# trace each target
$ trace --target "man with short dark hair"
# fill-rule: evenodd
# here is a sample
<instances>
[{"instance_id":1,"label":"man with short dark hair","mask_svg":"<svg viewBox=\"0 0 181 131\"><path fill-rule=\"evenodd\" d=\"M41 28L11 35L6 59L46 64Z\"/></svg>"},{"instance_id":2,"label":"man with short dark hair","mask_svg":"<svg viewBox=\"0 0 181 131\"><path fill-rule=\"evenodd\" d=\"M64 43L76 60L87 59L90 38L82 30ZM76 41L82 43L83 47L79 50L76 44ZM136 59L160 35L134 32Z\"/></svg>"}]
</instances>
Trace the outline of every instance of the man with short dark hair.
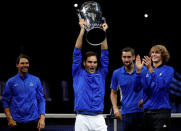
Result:
<instances>
[{"instance_id":1,"label":"man with short dark hair","mask_svg":"<svg viewBox=\"0 0 181 131\"><path fill-rule=\"evenodd\" d=\"M101 57L99 69L98 66L97 54L91 51L92 52L87 52L84 60L83 61L83 65L85 69L82 68L82 54L81 56L82 41L85 30L84 27L87 23L82 19L80 19L79 24L81 29L78 37L76 42L73 54L73 60L72 69L73 83L75 99L74 106L74 110L77 114L76 118L75 127L75 131L90 131L94 130L99 131L107 131L107 127L105 121L105 120L102 114L104 109L105 82L108 72L108 65L109 61L108 56L108 49L107 40L105 39L101 45ZM106 23L105 22L102 26L104 31L106 31L108 27Z\"/></svg>"},{"instance_id":2,"label":"man with short dark hair","mask_svg":"<svg viewBox=\"0 0 181 131\"><path fill-rule=\"evenodd\" d=\"M111 84L110 89L111 87L111 92L110 96L112 104L115 117L121 119L121 130L124 131L140 131L142 130L143 116L143 110L137 105L139 105L139 101L143 98L143 94L141 90L138 94L134 90L134 81L136 78L136 66L134 62L135 58L135 53L134 49L130 47L127 47L121 50L121 58L124 65L120 68L117 69L113 72ZM121 112L120 109L118 108L117 101L117 91L120 90L121 92Z\"/></svg>"},{"instance_id":3,"label":"man with short dark hair","mask_svg":"<svg viewBox=\"0 0 181 131\"><path fill-rule=\"evenodd\" d=\"M8 126L10 127L11 131L39 131L43 128L45 127L45 103L43 91L43 87L42 86L39 78L28 73L29 65L29 57L25 55L21 54L17 59L16 66L18 70L18 74L7 80L3 93L2 102L5 114L8 121Z\"/></svg>"}]
</instances>

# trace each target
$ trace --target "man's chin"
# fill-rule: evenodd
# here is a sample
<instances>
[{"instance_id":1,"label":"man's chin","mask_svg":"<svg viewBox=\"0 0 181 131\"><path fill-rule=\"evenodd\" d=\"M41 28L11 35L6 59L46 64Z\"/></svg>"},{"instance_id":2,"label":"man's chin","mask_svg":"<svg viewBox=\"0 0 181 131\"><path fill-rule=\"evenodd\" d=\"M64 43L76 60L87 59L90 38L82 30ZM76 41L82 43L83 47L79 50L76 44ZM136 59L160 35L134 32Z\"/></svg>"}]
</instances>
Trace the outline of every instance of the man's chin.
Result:
<instances>
[{"instance_id":1,"label":"man's chin","mask_svg":"<svg viewBox=\"0 0 181 131\"><path fill-rule=\"evenodd\" d=\"M156 59L153 59L152 62L157 63L160 61Z\"/></svg>"},{"instance_id":2,"label":"man's chin","mask_svg":"<svg viewBox=\"0 0 181 131\"><path fill-rule=\"evenodd\" d=\"M125 66L127 67L131 67L132 64L128 63L126 63Z\"/></svg>"},{"instance_id":3,"label":"man's chin","mask_svg":"<svg viewBox=\"0 0 181 131\"><path fill-rule=\"evenodd\" d=\"M22 74L27 74L29 72L27 71L22 71Z\"/></svg>"},{"instance_id":4,"label":"man's chin","mask_svg":"<svg viewBox=\"0 0 181 131\"><path fill-rule=\"evenodd\" d=\"M95 70L91 70L91 71L88 72L92 74L95 73Z\"/></svg>"}]
</instances>

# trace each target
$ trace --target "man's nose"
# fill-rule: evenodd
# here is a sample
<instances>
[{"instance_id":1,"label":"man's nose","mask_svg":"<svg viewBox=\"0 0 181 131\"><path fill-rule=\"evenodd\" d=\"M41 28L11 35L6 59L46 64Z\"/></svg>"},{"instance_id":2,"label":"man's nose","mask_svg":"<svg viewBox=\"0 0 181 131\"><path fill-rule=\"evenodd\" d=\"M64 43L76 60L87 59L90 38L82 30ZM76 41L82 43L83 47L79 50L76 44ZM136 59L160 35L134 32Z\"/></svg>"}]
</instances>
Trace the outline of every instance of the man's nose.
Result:
<instances>
[{"instance_id":1,"label":"man's nose","mask_svg":"<svg viewBox=\"0 0 181 131\"><path fill-rule=\"evenodd\" d=\"M28 66L30 65L28 64L23 64L23 66L27 67Z\"/></svg>"},{"instance_id":2,"label":"man's nose","mask_svg":"<svg viewBox=\"0 0 181 131\"><path fill-rule=\"evenodd\" d=\"M126 57L125 60L128 61L130 59Z\"/></svg>"},{"instance_id":3,"label":"man's nose","mask_svg":"<svg viewBox=\"0 0 181 131\"><path fill-rule=\"evenodd\" d=\"M155 55L157 53L153 52L152 55Z\"/></svg>"},{"instance_id":4,"label":"man's nose","mask_svg":"<svg viewBox=\"0 0 181 131\"><path fill-rule=\"evenodd\" d=\"M94 66L94 63L91 63L91 66Z\"/></svg>"},{"instance_id":5,"label":"man's nose","mask_svg":"<svg viewBox=\"0 0 181 131\"><path fill-rule=\"evenodd\" d=\"M91 66L94 66L96 64L93 62L92 61Z\"/></svg>"}]
</instances>

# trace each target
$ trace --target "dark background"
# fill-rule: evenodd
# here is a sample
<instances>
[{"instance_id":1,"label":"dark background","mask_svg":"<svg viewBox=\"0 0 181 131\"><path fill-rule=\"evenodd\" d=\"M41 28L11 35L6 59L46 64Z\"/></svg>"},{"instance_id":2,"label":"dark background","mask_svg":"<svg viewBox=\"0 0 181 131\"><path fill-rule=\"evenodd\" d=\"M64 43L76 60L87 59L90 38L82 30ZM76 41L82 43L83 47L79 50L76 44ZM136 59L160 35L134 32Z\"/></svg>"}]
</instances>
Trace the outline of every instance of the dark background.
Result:
<instances>
[{"instance_id":1,"label":"dark background","mask_svg":"<svg viewBox=\"0 0 181 131\"><path fill-rule=\"evenodd\" d=\"M73 113L74 95L73 93L71 69L72 63L72 54L76 39L79 33L79 28L77 15L73 5L76 3L80 6L86 0L64 0L66 1L52 2L54 1L44 2L16 2L2 3L1 19L0 60L1 60L0 67L0 81L5 81L17 73L15 62L17 57L21 53L25 53L31 57L31 65L30 72L48 83L50 94L52 101L47 102L47 113ZM159 1L151 1L145 0L144 2L132 1L123 1L97 0L102 8L103 15L106 19L109 27L107 31L107 36L110 55L109 74L107 78L105 102L105 113L109 113L111 106L109 97L110 91L109 87L113 70L120 67L122 65L120 57L120 50L126 46L130 46L136 49L136 54L147 55L150 47L156 44L162 44L166 46L170 52L171 56L171 60L168 64L174 67L177 72L181 72L180 65L180 34L181 24L180 16L181 8L179 8L179 4L174 2ZM60 84L62 80L68 81L68 100L64 101L62 98L62 89ZM86 47L87 50L94 48L88 45ZM143 17L146 12L148 14L148 18ZM101 47L97 47L98 50Z\"/></svg>"}]
</instances>

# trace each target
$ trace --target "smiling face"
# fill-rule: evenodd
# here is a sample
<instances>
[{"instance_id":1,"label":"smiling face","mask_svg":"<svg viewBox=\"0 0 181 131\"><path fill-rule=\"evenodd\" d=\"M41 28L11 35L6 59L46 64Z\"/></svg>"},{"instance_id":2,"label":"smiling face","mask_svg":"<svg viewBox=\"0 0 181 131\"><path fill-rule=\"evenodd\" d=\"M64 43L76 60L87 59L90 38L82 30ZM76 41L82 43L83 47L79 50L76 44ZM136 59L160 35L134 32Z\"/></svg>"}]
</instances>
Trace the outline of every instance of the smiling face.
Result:
<instances>
[{"instance_id":1,"label":"smiling face","mask_svg":"<svg viewBox=\"0 0 181 131\"><path fill-rule=\"evenodd\" d=\"M162 62L162 56L161 52L153 50L152 50L151 54L151 58L153 63L158 63Z\"/></svg>"},{"instance_id":2,"label":"smiling face","mask_svg":"<svg viewBox=\"0 0 181 131\"><path fill-rule=\"evenodd\" d=\"M19 61L20 62L16 64L16 68L17 67L20 74L20 75L24 75L23 76L27 73L28 73L29 66L29 62L28 59L24 58L20 58Z\"/></svg>"},{"instance_id":3,"label":"smiling face","mask_svg":"<svg viewBox=\"0 0 181 131\"><path fill-rule=\"evenodd\" d=\"M154 46L150 49L150 50L149 54L152 60L154 66L158 66L162 64L165 64L167 61L168 63L168 61L170 57L170 55L168 51L165 46L161 45L156 45Z\"/></svg>"},{"instance_id":4,"label":"smiling face","mask_svg":"<svg viewBox=\"0 0 181 131\"><path fill-rule=\"evenodd\" d=\"M96 56L91 56L87 57L86 61L83 62L84 68L85 66L86 71L92 74L93 72L94 74L96 70L98 65L97 58Z\"/></svg>"}]
</instances>

